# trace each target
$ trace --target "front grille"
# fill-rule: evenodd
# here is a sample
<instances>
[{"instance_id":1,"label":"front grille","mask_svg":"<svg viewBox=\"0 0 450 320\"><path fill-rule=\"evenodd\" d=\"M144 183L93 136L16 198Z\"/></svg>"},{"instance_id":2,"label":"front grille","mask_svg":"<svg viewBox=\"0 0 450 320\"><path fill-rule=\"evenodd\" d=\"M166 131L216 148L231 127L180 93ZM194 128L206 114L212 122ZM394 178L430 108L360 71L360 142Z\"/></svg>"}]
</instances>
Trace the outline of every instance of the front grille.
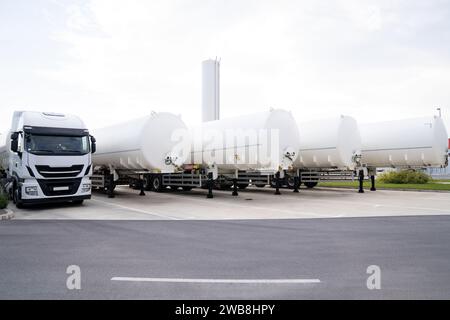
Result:
<instances>
[{"instance_id":1,"label":"front grille","mask_svg":"<svg viewBox=\"0 0 450 320\"><path fill-rule=\"evenodd\" d=\"M76 193L80 185L82 178L77 178L75 179L67 179L47 180L37 179L38 182L45 196L59 196L72 195Z\"/></svg>"},{"instance_id":2,"label":"front grille","mask_svg":"<svg viewBox=\"0 0 450 320\"><path fill-rule=\"evenodd\" d=\"M74 177L78 176L83 169L84 165L74 165L70 167L52 167L45 165L36 165L36 169L41 176L48 178L61 178Z\"/></svg>"}]
</instances>

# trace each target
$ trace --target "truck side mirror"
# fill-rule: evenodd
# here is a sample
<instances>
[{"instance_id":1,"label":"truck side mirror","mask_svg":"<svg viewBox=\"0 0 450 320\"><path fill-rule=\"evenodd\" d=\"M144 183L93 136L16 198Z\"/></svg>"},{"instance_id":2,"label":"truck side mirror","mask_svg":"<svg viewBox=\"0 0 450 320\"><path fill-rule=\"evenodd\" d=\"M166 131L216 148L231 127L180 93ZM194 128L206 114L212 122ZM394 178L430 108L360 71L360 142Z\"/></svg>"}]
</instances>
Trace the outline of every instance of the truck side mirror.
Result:
<instances>
[{"instance_id":1,"label":"truck side mirror","mask_svg":"<svg viewBox=\"0 0 450 320\"><path fill-rule=\"evenodd\" d=\"M96 141L95 137L91 136L90 135L91 139L91 152L93 155L96 151Z\"/></svg>"},{"instance_id":2,"label":"truck side mirror","mask_svg":"<svg viewBox=\"0 0 450 320\"><path fill-rule=\"evenodd\" d=\"M19 133L17 132L13 132L11 135L11 151L17 153L18 153L19 149L18 143Z\"/></svg>"}]
</instances>

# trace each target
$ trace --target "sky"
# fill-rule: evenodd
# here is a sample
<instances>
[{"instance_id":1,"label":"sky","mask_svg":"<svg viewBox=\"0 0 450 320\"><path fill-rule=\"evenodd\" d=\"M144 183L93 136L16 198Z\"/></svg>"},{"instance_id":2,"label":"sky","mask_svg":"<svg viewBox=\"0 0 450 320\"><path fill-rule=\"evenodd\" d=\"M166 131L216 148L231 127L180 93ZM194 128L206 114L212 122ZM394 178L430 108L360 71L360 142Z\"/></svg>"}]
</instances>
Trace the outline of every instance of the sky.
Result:
<instances>
[{"instance_id":1,"label":"sky","mask_svg":"<svg viewBox=\"0 0 450 320\"><path fill-rule=\"evenodd\" d=\"M201 119L201 62L207 58L221 57L221 118L278 108L290 110L299 122L344 114L355 117L360 123L436 115L436 107L440 107L450 134L450 0L313 0L309 1L265 0L150 0L0 0L0 133L9 129L13 110L51 111L76 114L83 118L89 128L96 128L149 114L153 111L164 111L179 114L188 125L200 123Z\"/></svg>"}]
</instances>

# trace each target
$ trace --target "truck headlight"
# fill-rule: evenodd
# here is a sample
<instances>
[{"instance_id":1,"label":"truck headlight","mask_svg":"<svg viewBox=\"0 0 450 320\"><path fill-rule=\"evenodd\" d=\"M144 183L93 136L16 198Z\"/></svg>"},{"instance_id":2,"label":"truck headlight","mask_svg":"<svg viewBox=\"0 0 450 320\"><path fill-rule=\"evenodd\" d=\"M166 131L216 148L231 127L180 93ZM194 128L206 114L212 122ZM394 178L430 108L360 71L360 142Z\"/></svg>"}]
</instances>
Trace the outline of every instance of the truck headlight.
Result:
<instances>
[{"instance_id":1,"label":"truck headlight","mask_svg":"<svg viewBox=\"0 0 450 320\"><path fill-rule=\"evenodd\" d=\"M82 184L82 192L89 192L91 189L91 184Z\"/></svg>"},{"instance_id":2,"label":"truck headlight","mask_svg":"<svg viewBox=\"0 0 450 320\"><path fill-rule=\"evenodd\" d=\"M28 186L30 187L25 187L25 192L27 195L34 196L38 196L38 190L37 186Z\"/></svg>"}]
</instances>

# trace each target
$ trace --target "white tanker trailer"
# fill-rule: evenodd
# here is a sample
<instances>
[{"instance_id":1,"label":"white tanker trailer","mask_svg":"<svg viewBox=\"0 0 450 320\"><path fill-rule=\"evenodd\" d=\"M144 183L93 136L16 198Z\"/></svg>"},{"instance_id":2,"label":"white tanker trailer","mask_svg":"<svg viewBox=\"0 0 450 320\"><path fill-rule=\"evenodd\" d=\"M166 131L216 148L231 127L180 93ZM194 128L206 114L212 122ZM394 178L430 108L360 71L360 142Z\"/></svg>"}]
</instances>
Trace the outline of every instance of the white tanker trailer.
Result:
<instances>
[{"instance_id":1,"label":"white tanker trailer","mask_svg":"<svg viewBox=\"0 0 450 320\"><path fill-rule=\"evenodd\" d=\"M417 118L375 123L361 125L362 149L362 163L371 168L382 167L409 168L438 167L445 167L448 163L448 135L444 124L441 117L424 117Z\"/></svg>"},{"instance_id":2,"label":"white tanker trailer","mask_svg":"<svg viewBox=\"0 0 450 320\"><path fill-rule=\"evenodd\" d=\"M299 123L299 128L301 139L300 143L299 154L294 164L295 169L299 171L298 174L302 183L309 188L315 187L320 180L336 180L350 177L360 165L361 153L361 139L358 125L355 119L349 116L342 115L337 117L322 119ZM286 181L287 186L293 188L293 178Z\"/></svg>"},{"instance_id":3,"label":"white tanker trailer","mask_svg":"<svg viewBox=\"0 0 450 320\"><path fill-rule=\"evenodd\" d=\"M237 187L245 189L250 183L263 186L270 182L271 176L275 175L277 179L282 178L285 172L293 169L294 162L297 157L300 144L300 139L297 124L291 113L283 110L278 109L244 116L206 122L199 126L191 129L192 141L192 149L191 156L186 165L200 164L213 172L214 179L218 178L217 185L222 189L227 189L234 185L233 195L237 195Z\"/></svg>"},{"instance_id":4,"label":"white tanker trailer","mask_svg":"<svg viewBox=\"0 0 450 320\"><path fill-rule=\"evenodd\" d=\"M116 185L125 183L140 186L142 195L144 189L149 182L150 174L172 173L178 171L186 158L182 152L175 152L175 147L179 142L174 135L178 132L186 133L187 129L180 117L169 113L155 113L151 115L96 130L98 145L97 152L93 158L94 172L92 179L93 187L108 189L111 197Z\"/></svg>"},{"instance_id":5,"label":"white tanker trailer","mask_svg":"<svg viewBox=\"0 0 450 320\"><path fill-rule=\"evenodd\" d=\"M406 168L445 167L448 165L448 136L446 128L441 117L434 116L373 123L361 125L360 127L362 143L362 157L361 161L371 179L371 191L375 190L375 181L376 169L381 167ZM362 190L362 180L360 177L360 193Z\"/></svg>"},{"instance_id":6,"label":"white tanker trailer","mask_svg":"<svg viewBox=\"0 0 450 320\"><path fill-rule=\"evenodd\" d=\"M196 187L205 187L209 189L208 197L212 197L212 185L229 186L234 183L235 188L232 194L237 194L237 187L243 188L253 181L268 181L272 175L292 169L299 145L299 136L297 124L290 113L282 110L270 110L272 111L204 123L199 129L188 131L180 118L167 113L160 113L94 131L99 146L93 161L94 165L93 186L106 189L112 197L114 188L118 184L128 184L140 188L143 195L143 189L160 191L167 187L174 189L181 187L186 190Z\"/></svg>"}]
</instances>

